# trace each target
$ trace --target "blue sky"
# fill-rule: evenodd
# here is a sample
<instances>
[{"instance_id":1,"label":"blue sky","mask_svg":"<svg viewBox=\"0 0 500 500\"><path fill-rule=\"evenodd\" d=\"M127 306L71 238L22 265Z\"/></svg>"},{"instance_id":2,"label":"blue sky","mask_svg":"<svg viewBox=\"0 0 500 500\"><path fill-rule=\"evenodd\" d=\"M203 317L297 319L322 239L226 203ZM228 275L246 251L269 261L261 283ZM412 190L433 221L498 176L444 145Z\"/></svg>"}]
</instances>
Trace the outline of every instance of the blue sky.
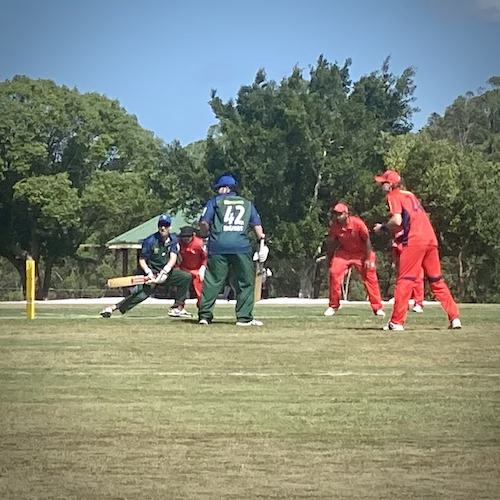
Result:
<instances>
[{"instance_id":1,"label":"blue sky","mask_svg":"<svg viewBox=\"0 0 500 500\"><path fill-rule=\"evenodd\" d=\"M95 91L117 99L131 113L135 114L143 126L168 142L178 138L183 145L205 137L208 127L216 121L208 104L211 87L224 99L235 96L240 86L251 82L260 66L265 69L269 79L278 80L290 74L294 64L306 70L322 53L330 61L342 64L347 57L352 58L351 74L354 79L379 68L386 56L391 55L391 71L399 73L407 66L416 66L416 104L422 111L414 116L415 129L421 127L432 112L441 113L459 95L486 85L489 76L500 75L500 0L266 0L241 1L237 0L0 0L0 81L21 73L33 78L48 78L84 92Z\"/></svg>"}]
</instances>

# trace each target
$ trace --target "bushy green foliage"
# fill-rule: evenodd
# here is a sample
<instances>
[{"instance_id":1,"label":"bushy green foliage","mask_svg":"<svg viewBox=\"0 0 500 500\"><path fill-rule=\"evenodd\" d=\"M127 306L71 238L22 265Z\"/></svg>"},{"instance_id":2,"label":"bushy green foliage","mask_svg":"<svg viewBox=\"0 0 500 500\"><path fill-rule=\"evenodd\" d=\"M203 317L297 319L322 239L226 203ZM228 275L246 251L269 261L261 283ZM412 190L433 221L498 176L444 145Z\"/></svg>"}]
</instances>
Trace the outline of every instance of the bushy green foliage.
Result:
<instances>
[{"instance_id":1,"label":"bushy green foliage","mask_svg":"<svg viewBox=\"0 0 500 500\"><path fill-rule=\"evenodd\" d=\"M108 276L122 272L114 257L104 253L104 242L161 211L183 209L190 217L198 214L204 201L212 194L211 184L216 176L229 171L237 178L239 192L256 202L272 250L268 265L274 270L273 285L276 294L312 296L325 293L326 270L314 263L329 222L328 213L332 203L341 200L349 204L351 212L362 216L369 226L387 216L382 195L372 176L385 166L400 170L407 186L419 196L430 215L440 241L444 272L455 294L462 300L479 301L496 300L500 294L500 219L497 214L500 198L500 90L496 76L489 80L492 90L457 97L442 116L433 113L423 131L411 133L415 84L413 67L397 75L391 73L388 58L378 70L351 81L349 59L341 66L320 56L306 76L297 66L280 83L267 79L264 69L258 71L252 84L242 85L234 99L223 102L214 89L209 103L218 122L209 129L206 139L184 147L176 141L168 145L145 129L115 101L96 93L83 94L48 80L35 80L21 76L0 83L0 254L18 270L15 280L2 264L0 278L16 285L2 292L2 296L18 295L24 281L24 260L29 254L38 262L38 298L64 294L100 294ZM375 237L374 241L383 296L390 295L392 277L385 238ZM96 245L96 254L89 260L78 250L82 244ZM363 294L354 278L352 295Z\"/></svg>"}]
</instances>

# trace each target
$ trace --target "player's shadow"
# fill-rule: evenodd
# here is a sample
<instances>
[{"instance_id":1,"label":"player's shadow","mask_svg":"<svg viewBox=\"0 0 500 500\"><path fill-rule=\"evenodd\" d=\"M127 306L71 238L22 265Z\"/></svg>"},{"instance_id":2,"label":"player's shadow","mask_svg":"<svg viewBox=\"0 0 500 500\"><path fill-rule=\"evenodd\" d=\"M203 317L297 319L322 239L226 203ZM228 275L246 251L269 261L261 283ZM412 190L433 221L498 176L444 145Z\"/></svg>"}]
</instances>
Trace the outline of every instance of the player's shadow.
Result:
<instances>
[{"instance_id":1,"label":"player's shadow","mask_svg":"<svg viewBox=\"0 0 500 500\"><path fill-rule=\"evenodd\" d=\"M355 331L361 331L365 332L370 331L375 332L379 332L383 331L381 326L376 326L370 325L368 326L343 326L340 328L344 330Z\"/></svg>"},{"instance_id":2,"label":"player's shadow","mask_svg":"<svg viewBox=\"0 0 500 500\"><path fill-rule=\"evenodd\" d=\"M208 324L210 326L225 325L229 325L234 326L236 321L236 319L232 320L217 320L217 319ZM187 319L183 321L183 323L196 324L194 325L205 326L207 325L199 325L199 320L195 318L191 318L193 319Z\"/></svg>"}]
</instances>

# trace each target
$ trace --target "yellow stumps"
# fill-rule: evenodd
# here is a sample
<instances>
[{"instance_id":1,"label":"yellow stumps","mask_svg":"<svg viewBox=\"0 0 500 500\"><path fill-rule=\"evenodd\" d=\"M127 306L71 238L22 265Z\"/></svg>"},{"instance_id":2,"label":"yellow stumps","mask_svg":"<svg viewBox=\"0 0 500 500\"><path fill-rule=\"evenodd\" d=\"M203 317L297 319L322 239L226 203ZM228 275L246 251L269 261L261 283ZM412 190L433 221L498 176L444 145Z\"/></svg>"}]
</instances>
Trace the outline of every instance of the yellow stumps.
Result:
<instances>
[{"instance_id":1,"label":"yellow stumps","mask_svg":"<svg viewBox=\"0 0 500 500\"><path fill-rule=\"evenodd\" d=\"M28 319L34 319L35 315L35 261L32 259L27 259L26 262L26 315Z\"/></svg>"}]
</instances>

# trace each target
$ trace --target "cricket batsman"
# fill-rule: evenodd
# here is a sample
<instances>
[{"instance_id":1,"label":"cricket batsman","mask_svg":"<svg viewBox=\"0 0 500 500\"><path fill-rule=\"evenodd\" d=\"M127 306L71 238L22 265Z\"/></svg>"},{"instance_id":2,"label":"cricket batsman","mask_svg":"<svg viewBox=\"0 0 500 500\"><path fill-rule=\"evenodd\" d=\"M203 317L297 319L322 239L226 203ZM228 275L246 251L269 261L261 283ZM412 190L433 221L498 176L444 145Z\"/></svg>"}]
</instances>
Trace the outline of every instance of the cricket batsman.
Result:
<instances>
[{"instance_id":1,"label":"cricket batsman","mask_svg":"<svg viewBox=\"0 0 500 500\"><path fill-rule=\"evenodd\" d=\"M207 267L199 305L198 316L200 325L207 325L212 322L214 305L218 294L225 282L228 275L233 276L236 289L236 304L235 309L237 326L262 326L263 322L253 319L254 293L254 266L252 258L252 249L247 232L249 228L253 230L258 241L262 241L257 256L258 262L263 263L267 260L269 249L264 243L264 236L260 217L252 202L238 195L236 191L236 181L232 175L222 175L213 186L215 193L206 203L199 221L201 237L208 236L208 248Z\"/></svg>"},{"instance_id":2,"label":"cricket batsman","mask_svg":"<svg viewBox=\"0 0 500 500\"><path fill-rule=\"evenodd\" d=\"M191 314L184 309L184 305L191 281L191 274L174 267L177 261L178 249L178 243L176 234L170 234L171 216L167 214L160 214L158 221L158 231L143 240L139 261L138 271L150 279L143 285L136 285L128 296L118 304L104 308L100 313L102 317L107 318L111 317L112 313L117 309L123 314L142 302L154 292L156 286L176 286L175 302L167 314L172 317L191 317Z\"/></svg>"},{"instance_id":3,"label":"cricket batsman","mask_svg":"<svg viewBox=\"0 0 500 500\"><path fill-rule=\"evenodd\" d=\"M429 282L431 290L447 314L449 322L449 328L454 329L462 328L458 308L449 290L442 277L436 235L429 219L419 200L412 192L402 189L400 175L395 170L387 170L381 174L375 176L375 182L380 183L390 215L389 221L382 223L378 223L373 228L376 234L380 234L381 230L387 229L394 234L403 247L400 254L394 296L394 305L390 321L383 329L388 330L404 330L404 324L409 300L415 281L421 273L422 268Z\"/></svg>"}]
</instances>

